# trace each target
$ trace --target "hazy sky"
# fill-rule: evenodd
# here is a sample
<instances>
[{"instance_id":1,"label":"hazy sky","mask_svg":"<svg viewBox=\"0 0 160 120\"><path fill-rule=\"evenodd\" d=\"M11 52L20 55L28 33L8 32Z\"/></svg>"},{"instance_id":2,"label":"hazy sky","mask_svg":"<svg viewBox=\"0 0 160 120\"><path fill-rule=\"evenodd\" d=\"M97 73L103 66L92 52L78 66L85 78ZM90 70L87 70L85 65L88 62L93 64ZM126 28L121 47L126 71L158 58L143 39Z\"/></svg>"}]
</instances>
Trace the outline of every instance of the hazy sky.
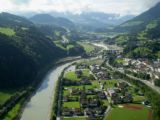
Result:
<instances>
[{"instance_id":1,"label":"hazy sky","mask_svg":"<svg viewBox=\"0 0 160 120\"><path fill-rule=\"evenodd\" d=\"M120 13L121 15L132 14L139 14L144 11L145 11L160 1L160 0L0 0L0 12L4 11L7 12L49 12L53 11L64 12L66 11L76 13L80 13L83 11L97 11L109 13Z\"/></svg>"}]
</instances>

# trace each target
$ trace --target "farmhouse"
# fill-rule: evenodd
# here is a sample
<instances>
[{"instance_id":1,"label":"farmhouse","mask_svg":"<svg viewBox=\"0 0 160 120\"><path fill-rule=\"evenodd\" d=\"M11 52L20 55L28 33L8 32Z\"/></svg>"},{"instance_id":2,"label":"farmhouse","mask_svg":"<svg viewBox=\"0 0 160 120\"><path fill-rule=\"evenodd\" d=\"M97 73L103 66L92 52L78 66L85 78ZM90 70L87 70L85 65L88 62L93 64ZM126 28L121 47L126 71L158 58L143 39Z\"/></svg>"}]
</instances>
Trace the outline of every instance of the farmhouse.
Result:
<instances>
[{"instance_id":1,"label":"farmhouse","mask_svg":"<svg viewBox=\"0 0 160 120\"><path fill-rule=\"evenodd\" d=\"M111 97L115 94L115 90L113 89L108 89L108 93L110 97L111 95Z\"/></svg>"}]
</instances>

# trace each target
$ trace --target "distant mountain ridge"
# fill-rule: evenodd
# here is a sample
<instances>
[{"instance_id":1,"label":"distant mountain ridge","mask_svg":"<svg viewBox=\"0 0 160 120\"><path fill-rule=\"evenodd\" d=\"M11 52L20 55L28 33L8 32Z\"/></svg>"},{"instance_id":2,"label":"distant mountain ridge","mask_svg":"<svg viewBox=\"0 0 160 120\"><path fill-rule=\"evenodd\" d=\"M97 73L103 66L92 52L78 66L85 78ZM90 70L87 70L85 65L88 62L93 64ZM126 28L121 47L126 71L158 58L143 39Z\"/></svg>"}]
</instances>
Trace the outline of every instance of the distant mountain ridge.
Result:
<instances>
[{"instance_id":1,"label":"distant mountain ridge","mask_svg":"<svg viewBox=\"0 0 160 120\"><path fill-rule=\"evenodd\" d=\"M14 27L18 25L19 26L27 27L32 26L34 26L34 24L30 21L25 18L8 13L4 12L3 12L1 13L0 14L0 26L13 26L11 27L15 26Z\"/></svg>"},{"instance_id":2,"label":"distant mountain ridge","mask_svg":"<svg viewBox=\"0 0 160 120\"><path fill-rule=\"evenodd\" d=\"M160 7L160 3L159 3L147 11L132 19L118 26L114 29L117 32L126 32L126 34L120 35L119 35L116 37L114 39L118 45L120 45L124 47L124 51L127 56L127 57L136 58L145 58L149 59L154 60L160 59L160 18L160 13L159 15Z\"/></svg>"},{"instance_id":3,"label":"distant mountain ridge","mask_svg":"<svg viewBox=\"0 0 160 120\"><path fill-rule=\"evenodd\" d=\"M157 26L158 25L160 24L157 24L160 19L160 13L159 15L160 7L160 3L158 3L158 4L151 8L147 11L143 13L128 21L127 21L116 27L115 26L115 31L128 32L139 32L146 29L147 26L153 22L156 22Z\"/></svg>"},{"instance_id":4,"label":"distant mountain ridge","mask_svg":"<svg viewBox=\"0 0 160 120\"><path fill-rule=\"evenodd\" d=\"M81 28L82 27L89 30L89 29L94 30L98 28L106 28L121 24L122 23L128 20L133 18L135 16L131 15L123 16L123 17L118 14L109 14L101 12L84 12L80 14L64 13L65 14L60 13L56 13L56 12L54 13L50 13L51 15L56 16L62 16L67 18L74 22L75 24Z\"/></svg>"},{"instance_id":5,"label":"distant mountain ridge","mask_svg":"<svg viewBox=\"0 0 160 120\"><path fill-rule=\"evenodd\" d=\"M73 22L67 19L68 18L58 17L54 17L48 14L37 14L35 15L30 18L29 19L34 23L38 24L51 25L63 27L70 28L74 28L75 27Z\"/></svg>"},{"instance_id":6,"label":"distant mountain ridge","mask_svg":"<svg viewBox=\"0 0 160 120\"><path fill-rule=\"evenodd\" d=\"M38 14L34 13L35 15L31 17L30 18L31 21L35 23L41 23L45 24L47 23L43 21L39 21L38 16L42 20L46 19L46 22L47 20L50 24L53 21L58 21L54 19L57 18L61 18L61 20L65 18L66 19L59 23L58 24L58 25L66 22L70 24L71 27L71 23L73 24L77 26L75 27L82 27L89 30L89 29L94 30L98 28L106 28L121 24L122 23L135 17L136 16L132 15L121 16L118 14L112 14L100 12L83 12L80 14L74 14L70 12L48 12L50 13ZM29 12L28 14L26 13L27 15L25 16L28 16ZM45 16L47 17L43 17L43 15ZM74 26L72 24L72 27ZM65 27L65 24L64 25Z\"/></svg>"}]
</instances>

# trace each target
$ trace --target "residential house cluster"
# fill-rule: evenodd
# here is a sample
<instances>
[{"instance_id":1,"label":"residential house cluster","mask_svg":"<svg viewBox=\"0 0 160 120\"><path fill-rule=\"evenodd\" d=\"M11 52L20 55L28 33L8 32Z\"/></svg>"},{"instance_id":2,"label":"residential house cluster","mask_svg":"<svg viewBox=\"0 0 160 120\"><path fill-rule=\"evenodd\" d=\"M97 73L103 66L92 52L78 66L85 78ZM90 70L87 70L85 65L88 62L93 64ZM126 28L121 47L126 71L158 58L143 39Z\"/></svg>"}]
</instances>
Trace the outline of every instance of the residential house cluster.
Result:
<instances>
[{"instance_id":1,"label":"residential house cluster","mask_svg":"<svg viewBox=\"0 0 160 120\"><path fill-rule=\"evenodd\" d=\"M108 94L111 98L113 104L119 104L128 103L132 103L133 101L133 99L132 94L129 93L127 89L128 88L128 84L124 82L119 82L118 84L117 82L117 87L113 88L110 88L107 90Z\"/></svg>"},{"instance_id":2,"label":"residential house cluster","mask_svg":"<svg viewBox=\"0 0 160 120\"><path fill-rule=\"evenodd\" d=\"M98 65L94 64L96 65L92 65L91 64L90 69L92 72L93 74L94 72L94 74L97 78L99 80L105 80L110 79L110 76L107 71L103 69Z\"/></svg>"}]
</instances>

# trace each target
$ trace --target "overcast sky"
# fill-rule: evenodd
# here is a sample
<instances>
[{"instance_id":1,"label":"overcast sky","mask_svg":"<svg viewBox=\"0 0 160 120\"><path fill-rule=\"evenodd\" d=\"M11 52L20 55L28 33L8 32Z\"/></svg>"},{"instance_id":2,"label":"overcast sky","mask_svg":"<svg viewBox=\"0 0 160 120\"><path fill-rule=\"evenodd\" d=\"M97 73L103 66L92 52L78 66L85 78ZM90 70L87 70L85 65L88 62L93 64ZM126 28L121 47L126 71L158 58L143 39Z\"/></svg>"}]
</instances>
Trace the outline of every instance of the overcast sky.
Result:
<instances>
[{"instance_id":1,"label":"overcast sky","mask_svg":"<svg viewBox=\"0 0 160 120\"><path fill-rule=\"evenodd\" d=\"M66 11L76 13L80 13L84 11L98 11L108 13L118 13L122 15L130 14L134 14L136 15L141 13L145 11L160 1L160 0L0 0L0 12L42 12L51 12L53 11L64 12Z\"/></svg>"}]
</instances>

